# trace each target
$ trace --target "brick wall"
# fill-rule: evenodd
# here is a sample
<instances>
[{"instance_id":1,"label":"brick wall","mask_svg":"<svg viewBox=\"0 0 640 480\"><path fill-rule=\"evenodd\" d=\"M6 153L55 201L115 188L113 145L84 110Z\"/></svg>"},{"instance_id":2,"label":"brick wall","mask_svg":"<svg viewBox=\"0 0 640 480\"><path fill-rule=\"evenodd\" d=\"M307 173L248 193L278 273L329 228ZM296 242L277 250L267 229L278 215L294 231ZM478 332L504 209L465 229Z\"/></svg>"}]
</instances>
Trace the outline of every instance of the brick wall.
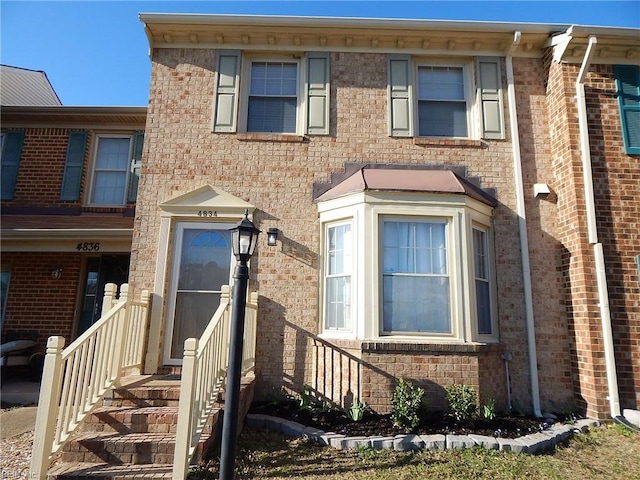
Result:
<instances>
[{"instance_id":1,"label":"brick wall","mask_svg":"<svg viewBox=\"0 0 640 480\"><path fill-rule=\"evenodd\" d=\"M606 267L618 384L622 408L640 408L640 287L635 257L640 253L640 162L639 156L631 156L624 153L622 133L620 127L619 112L612 66L595 64L590 70L585 86L590 136L591 154L599 240L603 244Z\"/></svg>"},{"instance_id":2,"label":"brick wall","mask_svg":"<svg viewBox=\"0 0 640 480\"><path fill-rule=\"evenodd\" d=\"M512 392L514 400L526 408L530 403L522 277L511 145L510 140L482 142L463 148L450 144L415 144L413 140L387 137L386 55L337 53L331 55L331 136L312 136L302 141L258 141L248 136L211 133L215 52L204 49L155 49L153 53L143 172L137 206L130 280L135 289L153 289L160 227L158 204L209 183L256 206L255 221L263 231L272 226L282 230L282 246L269 250L262 239L251 265L252 286L260 292L257 357L257 396L281 385L299 391L304 384L312 384L314 372L314 344L318 330L318 229L316 205L312 201L312 183L329 181L331 173L342 172L345 162L393 163L464 166L470 176L479 177L483 187L495 188L499 204L493 213L494 226L500 338L504 349L512 352ZM522 106L518 113L522 122L532 124L519 133L524 152L527 212L531 212L531 255L536 277L534 285L538 339L543 401L552 407L552 399L564 404L572 401L563 276L554 264L564 253L555 231L561 228L557 219L558 209L567 202L541 204L531 196L533 182L551 182L555 159L550 140L549 108L544 87L544 65L538 59L515 60L516 91ZM497 352L488 364L501 370L487 382L498 396L504 369ZM556 287L547 292L548 284Z\"/></svg>"},{"instance_id":3,"label":"brick wall","mask_svg":"<svg viewBox=\"0 0 640 480\"><path fill-rule=\"evenodd\" d=\"M72 339L74 316L78 291L80 287L78 280L81 272L81 255L72 253L29 252L24 253L2 253L2 267L10 270L11 274L3 326L3 334L13 330L38 330L38 342L44 350L48 337L54 335L63 336L68 344ZM52 279L51 274L52 267L63 267L62 276L58 279Z\"/></svg>"}]
</instances>

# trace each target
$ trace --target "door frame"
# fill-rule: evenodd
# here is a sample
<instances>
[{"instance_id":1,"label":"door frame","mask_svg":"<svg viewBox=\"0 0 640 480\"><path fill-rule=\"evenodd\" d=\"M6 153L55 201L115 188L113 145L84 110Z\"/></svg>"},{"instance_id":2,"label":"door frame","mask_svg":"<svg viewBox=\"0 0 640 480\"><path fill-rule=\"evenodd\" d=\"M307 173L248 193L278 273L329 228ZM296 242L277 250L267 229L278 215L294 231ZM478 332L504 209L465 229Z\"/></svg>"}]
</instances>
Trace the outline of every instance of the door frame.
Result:
<instances>
[{"instance_id":1,"label":"door frame","mask_svg":"<svg viewBox=\"0 0 640 480\"><path fill-rule=\"evenodd\" d=\"M234 227L235 224L223 222L212 222L192 221L187 219L183 219L176 222L173 231L173 250L170 254L171 260L169 263L169 276L167 295L167 304L164 327L165 331L163 346L163 365L182 365L182 356L179 358L172 358L171 355L175 322L175 312L177 296L177 287L179 278L180 266L184 235L184 231L190 229L221 230L227 230ZM230 250L229 263L230 261L229 276L229 286L232 282L233 278L233 273L234 259L232 250Z\"/></svg>"}]
</instances>

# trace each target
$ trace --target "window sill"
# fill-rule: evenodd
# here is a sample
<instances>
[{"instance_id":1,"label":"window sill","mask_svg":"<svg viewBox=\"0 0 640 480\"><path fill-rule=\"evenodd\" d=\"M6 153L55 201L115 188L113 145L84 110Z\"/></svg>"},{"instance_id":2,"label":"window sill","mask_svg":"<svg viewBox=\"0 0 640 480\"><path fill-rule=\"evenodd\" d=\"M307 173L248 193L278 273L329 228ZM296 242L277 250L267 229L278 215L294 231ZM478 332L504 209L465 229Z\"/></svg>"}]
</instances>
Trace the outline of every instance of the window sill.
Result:
<instances>
[{"instance_id":1,"label":"window sill","mask_svg":"<svg viewBox=\"0 0 640 480\"><path fill-rule=\"evenodd\" d=\"M432 340L428 342L420 342L392 341L386 340L384 341L362 341L361 352L374 353L409 352L442 353L450 354L461 353L474 353L490 351L501 351L503 347L500 343L485 343L473 342L469 343L451 342L437 342Z\"/></svg>"},{"instance_id":2,"label":"window sill","mask_svg":"<svg viewBox=\"0 0 640 480\"><path fill-rule=\"evenodd\" d=\"M304 135L290 134L257 133L256 133L238 133L236 136L238 140L243 141L253 141L276 142L295 143L299 143L303 142L307 139Z\"/></svg>"},{"instance_id":3,"label":"window sill","mask_svg":"<svg viewBox=\"0 0 640 480\"><path fill-rule=\"evenodd\" d=\"M414 138L413 141L414 145L430 147L447 147L470 148L484 148L485 142L481 140L466 139L458 138L451 138L421 137L419 138Z\"/></svg>"}]
</instances>

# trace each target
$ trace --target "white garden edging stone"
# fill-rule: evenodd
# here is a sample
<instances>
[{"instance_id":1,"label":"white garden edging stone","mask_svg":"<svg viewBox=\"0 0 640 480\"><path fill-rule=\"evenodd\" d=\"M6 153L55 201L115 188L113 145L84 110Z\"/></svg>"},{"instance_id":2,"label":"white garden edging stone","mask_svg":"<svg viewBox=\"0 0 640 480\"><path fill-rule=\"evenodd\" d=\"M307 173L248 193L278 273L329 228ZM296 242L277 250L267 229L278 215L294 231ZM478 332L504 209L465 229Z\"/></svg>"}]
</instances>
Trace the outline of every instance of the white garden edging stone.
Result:
<instances>
[{"instance_id":1,"label":"white garden edging stone","mask_svg":"<svg viewBox=\"0 0 640 480\"><path fill-rule=\"evenodd\" d=\"M279 432L286 436L308 438L324 446L330 446L337 449L355 449L359 448L392 449L400 451L458 449L478 447L482 448L533 454L544 451L565 440L574 433L587 431L589 427L596 427L601 424L596 420L586 419L578 420L573 425L561 424L553 425L546 430L511 439L471 434L467 435L424 435L408 434L391 436L349 437L333 432L327 432L292 421L273 416L258 414L247 414L245 423L252 428L263 429Z\"/></svg>"}]
</instances>

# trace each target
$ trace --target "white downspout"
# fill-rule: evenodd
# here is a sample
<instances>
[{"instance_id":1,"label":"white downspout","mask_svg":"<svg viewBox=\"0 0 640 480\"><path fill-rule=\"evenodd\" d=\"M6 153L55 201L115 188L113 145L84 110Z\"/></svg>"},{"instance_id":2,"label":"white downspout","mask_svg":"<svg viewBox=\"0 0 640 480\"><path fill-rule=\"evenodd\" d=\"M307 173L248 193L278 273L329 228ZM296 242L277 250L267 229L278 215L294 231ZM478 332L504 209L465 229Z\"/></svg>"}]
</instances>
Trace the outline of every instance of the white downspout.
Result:
<instances>
[{"instance_id":1,"label":"white downspout","mask_svg":"<svg viewBox=\"0 0 640 480\"><path fill-rule=\"evenodd\" d=\"M523 277L524 300L527 337L530 383L533 414L537 417L542 417L540 406L537 360L531 279L528 240L521 159L521 149L519 141L519 135L512 59L513 53L520 43L521 31L515 31L513 42L507 53L506 60L507 88L511 135L512 133L514 178L516 190L517 209Z\"/></svg>"},{"instance_id":2,"label":"white downspout","mask_svg":"<svg viewBox=\"0 0 640 480\"><path fill-rule=\"evenodd\" d=\"M597 40L595 36L590 36L587 48L576 82L576 94L580 139L580 145L583 173L584 190L587 220L588 238L589 243L593 246L596 269L596 276L605 358L608 388L608 396L611 418L620 417L621 413L619 399L613 340L605 264L602 244L598 240L592 173L584 83L586 79Z\"/></svg>"}]
</instances>

